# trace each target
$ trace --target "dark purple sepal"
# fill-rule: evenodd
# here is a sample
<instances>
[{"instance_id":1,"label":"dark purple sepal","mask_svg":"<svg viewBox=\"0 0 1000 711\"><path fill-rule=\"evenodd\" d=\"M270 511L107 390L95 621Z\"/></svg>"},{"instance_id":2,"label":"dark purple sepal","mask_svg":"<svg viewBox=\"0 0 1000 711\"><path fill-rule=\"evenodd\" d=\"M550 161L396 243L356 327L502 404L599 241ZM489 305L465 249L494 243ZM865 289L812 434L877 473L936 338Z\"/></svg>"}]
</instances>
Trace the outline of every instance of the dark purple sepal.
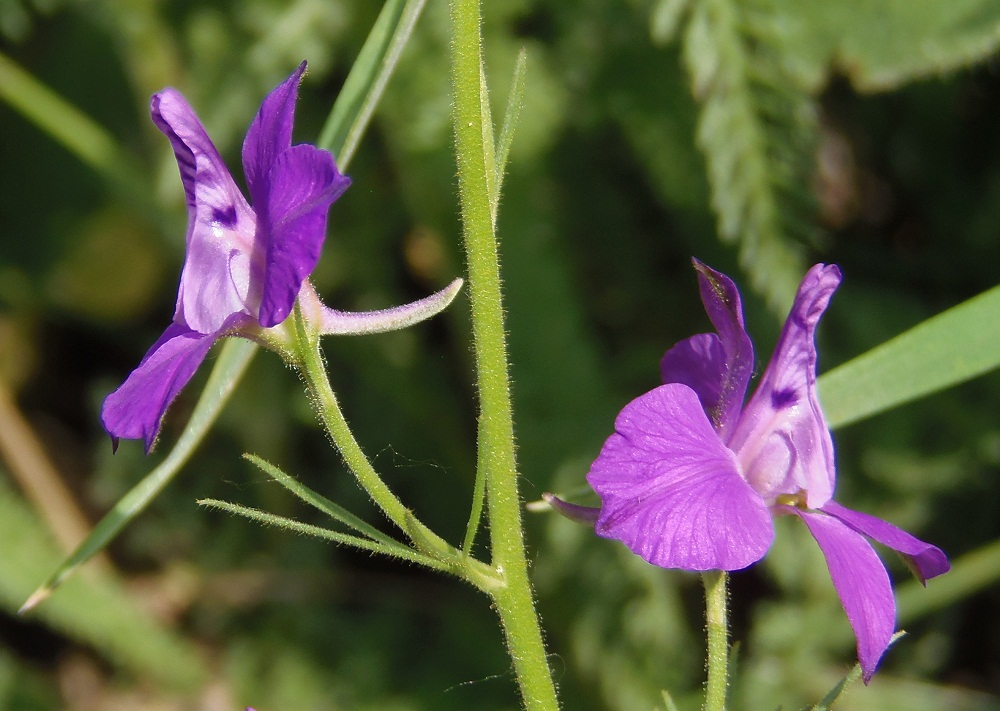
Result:
<instances>
[{"instance_id":1,"label":"dark purple sepal","mask_svg":"<svg viewBox=\"0 0 1000 711\"><path fill-rule=\"evenodd\" d=\"M115 445L118 439L143 439L146 453L150 452L156 440L164 413L195 372L216 339L215 334L202 334L173 322L154 344L121 386L107 397L102 408L101 422Z\"/></svg>"},{"instance_id":2,"label":"dark purple sepal","mask_svg":"<svg viewBox=\"0 0 1000 711\"><path fill-rule=\"evenodd\" d=\"M234 314L224 324L223 329L216 333L201 334L181 324L172 323L148 351L140 363L121 386L104 400L101 417L102 425L112 439L113 447L117 449L117 439L143 439L146 454L153 449L164 414L179 393L192 377L214 342L227 332L248 321L244 314Z\"/></svg>"},{"instance_id":3,"label":"dark purple sepal","mask_svg":"<svg viewBox=\"0 0 1000 711\"><path fill-rule=\"evenodd\" d=\"M752 342L745 329L741 298L735 283L727 276L694 259L693 264L698 274L699 290L707 314L717 332L724 355L724 366L721 370L718 388L718 401L708 411L722 438L727 439L743 405L754 364L754 352Z\"/></svg>"}]
</instances>

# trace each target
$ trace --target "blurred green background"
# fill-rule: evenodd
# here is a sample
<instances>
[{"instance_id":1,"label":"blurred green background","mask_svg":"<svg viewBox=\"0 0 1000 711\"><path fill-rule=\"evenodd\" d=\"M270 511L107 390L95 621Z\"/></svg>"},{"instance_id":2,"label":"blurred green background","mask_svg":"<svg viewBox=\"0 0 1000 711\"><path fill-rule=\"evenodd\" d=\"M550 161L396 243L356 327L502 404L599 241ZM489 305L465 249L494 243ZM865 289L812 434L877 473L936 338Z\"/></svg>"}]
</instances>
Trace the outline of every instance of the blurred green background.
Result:
<instances>
[{"instance_id":1,"label":"blurred green background","mask_svg":"<svg viewBox=\"0 0 1000 711\"><path fill-rule=\"evenodd\" d=\"M486 54L495 112L499 117L519 47L528 48L525 100L513 146L499 222L523 494L530 501L546 490L575 494L622 405L658 383L658 358L675 341L708 328L689 261L693 254L743 285L749 327L763 364L779 330L789 291L812 261L837 262L846 277L820 330L821 372L998 283L1000 256L1000 71L993 53L1000 40L1000 9L991 1L853 1L817 9L782 0L693 0L685 15L674 0L491 0L485 9ZM26 619L13 613L60 559L50 488L32 497L40 460L20 466L8 447L0 465L0 709L161 709L317 711L336 709L514 709L517 695L495 619L484 597L452 580L199 508L194 500L213 496L319 524L319 517L239 456L253 451L375 522L378 518L324 439L295 376L271 353L260 353L211 436L172 486L111 546L106 557ZM9 99L0 102L0 379L3 431L27 423L41 442L73 507L92 524L176 443L208 372L206 367L172 407L154 455L127 441L115 457L97 419L101 404L170 321L185 239L183 194L170 148L148 119L148 96L168 84L183 90L237 176L241 138L262 97L303 59L310 61L297 110L296 141L314 140L380 7L343 0L148 3L128 0L0 0L1 52L105 129L113 151L84 161L41 127L51 114L30 118ZM447 4L430 0L349 173L355 183L331 211L330 235L314 281L328 304L341 309L379 308L424 296L463 272L449 112ZM651 568L617 545L555 516L529 515L528 530L539 604L565 709L654 709L666 687L684 708L696 708L703 675L701 588L696 576ZM463 295L447 313L405 332L326 341L331 377L359 439L389 482L429 525L454 541L461 539L474 473L475 402L467 301ZM992 374L836 432L840 502L888 519L961 559L1000 538L1000 378ZM764 563L731 578L734 637L741 642L735 709L797 708L820 699L853 662L853 639L817 549L802 527L781 520L776 546ZM1000 709L1000 562L986 553L942 596L913 590L900 563L886 559L901 590L901 625L907 629L868 688L851 689L842 709ZM7 60L0 64L0 87L12 86ZM771 172L755 184L754 160Z\"/></svg>"}]
</instances>

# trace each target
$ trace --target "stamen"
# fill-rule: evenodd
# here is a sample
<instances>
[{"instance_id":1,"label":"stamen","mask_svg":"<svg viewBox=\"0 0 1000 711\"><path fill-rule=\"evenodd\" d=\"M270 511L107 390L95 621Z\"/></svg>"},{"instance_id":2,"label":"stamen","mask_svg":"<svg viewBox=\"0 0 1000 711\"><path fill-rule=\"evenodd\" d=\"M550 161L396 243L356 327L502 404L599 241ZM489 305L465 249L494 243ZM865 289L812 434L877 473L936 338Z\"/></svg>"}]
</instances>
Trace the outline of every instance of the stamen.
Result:
<instances>
[{"instance_id":1,"label":"stamen","mask_svg":"<svg viewBox=\"0 0 1000 711\"><path fill-rule=\"evenodd\" d=\"M791 506L802 509L806 509L806 491L802 489L793 494L781 494L776 497L775 503L779 505L784 505Z\"/></svg>"}]
</instances>

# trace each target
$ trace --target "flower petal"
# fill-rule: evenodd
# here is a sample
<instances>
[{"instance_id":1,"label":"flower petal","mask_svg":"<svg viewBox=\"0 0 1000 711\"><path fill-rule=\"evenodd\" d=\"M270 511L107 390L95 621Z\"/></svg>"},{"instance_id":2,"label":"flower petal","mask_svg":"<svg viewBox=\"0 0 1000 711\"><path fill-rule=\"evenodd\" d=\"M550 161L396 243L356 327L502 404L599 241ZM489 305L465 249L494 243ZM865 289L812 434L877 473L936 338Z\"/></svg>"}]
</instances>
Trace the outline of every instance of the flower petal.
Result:
<instances>
[{"instance_id":1,"label":"flower petal","mask_svg":"<svg viewBox=\"0 0 1000 711\"><path fill-rule=\"evenodd\" d=\"M920 540L908 533L874 516L848 509L831 500L820 510L838 519L854 530L900 553L907 561L911 569L921 582L925 584L927 580L949 571L950 565L945 554L938 548Z\"/></svg>"},{"instance_id":2,"label":"flower petal","mask_svg":"<svg viewBox=\"0 0 1000 711\"><path fill-rule=\"evenodd\" d=\"M267 177L277 157L291 146L291 141L298 86L307 66L304 60L289 77L268 94L251 124L245 137L242 152L243 169L254 207L258 212L265 207L267 193Z\"/></svg>"},{"instance_id":3,"label":"flower petal","mask_svg":"<svg viewBox=\"0 0 1000 711\"><path fill-rule=\"evenodd\" d=\"M443 311L453 300L462 287L463 280L459 278L454 280L445 288L429 296L411 303L386 309L362 312L347 312L339 311L320 305L321 334L328 335L369 334L402 329L427 319Z\"/></svg>"},{"instance_id":4,"label":"flower petal","mask_svg":"<svg viewBox=\"0 0 1000 711\"><path fill-rule=\"evenodd\" d=\"M716 372L697 387L691 385L699 395L706 410L720 435L726 441L743 405L747 386L752 372L754 356L752 343L745 329L741 299L734 282L725 275L696 260L692 260L698 275L700 293L707 313L718 334L718 343L710 367ZM675 376L684 372L675 370L676 365L670 362L669 353L660 363L665 382L689 382Z\"/></svg>"},{"instance_id":5,"label":"flower petal","mask_svg":"<svg viewBox=\"0 0 1000 711\"><path fill-rule=\"evenodd\" d=\"M330 204L350 186L350 179L338 173L331 153L303 143L290 148L277 157L268 178L266 237L266 264L259 316L260 324L266 328L282 322L289 314L303 282L316 266L326 234L327 214Z\"/></svg>"},{"instance_id":6,"label":"flower petal","mask_svg":"<svg viewBox=\"0 0 1000 711\"><path fill-rule=\"evenodd\" d=\"M693 336L678 342L665 353L660 362L660 367L663 384L678 383L690 387L698 396L703 408L721 436L723 387L727 366L725 349L720 338L715 333L706 333Z\"/></svg>"},{"instance_id":7,"label":"flower petal","mask_svg":"<svg viewBox=\"0 0 1000 711\"><path fill-rule=\"evenodd\" d=\"M869 682L894 633L895 623L895 604L889 579L883 564L865 538L839 519L818 512L813 513L789 506L779 506L782 513L794 513L803 520L824 554L834 586L857 639L857 652L865 683Z\"/></svg>"},{"instance_id":8,"label":"flower petal","mask_svg":"<svg viewBox=\"0 0 1000 711\"><path fill-rule=\"evenodd\" d=\"M737 453L748 481L766 500L780 494L794 494L805 490L808 508L819 509L832 497L835 479L834 458L832 440L816 394L816 363L815 332L817 325L842 277L837 266L820 264L813 267L803 279L771 360L756 391L747 404L728 444Z\"/></svg>"},{"instance_id":9,"label":"flower petal","mask_svg":"<svg viewBox=\"0 0 1000 711\"><path fill-rule=\"evenodd\" d=\"M204 334L215 332L231 314L248 311L251 284L255 279L252 253L255 218L194 111L178 91L168 88L153 96L151 102L152 120L170 141L178 164L188 206L187 250L178 293L175 319Z\"/></svg>"},{"instance_id":10,"label":"flower petal","mask_svg":"<svg viewBox=\"0 0 1000 711\"><path fill-rule=\"evenodd\" d=\"M734 570L744 568L764 556L774 536L770 513L761 498L742 480L733 454L722 443L705 414L695 392L683 384L668 384L657 388L629 403L615 420L616 433L609 437L586 477L601 499L602 507L595 529L600 536L621 540L629 549L656 566L693 570Z\"/></svg>"},{"instance_id":11,"label":"flower petal","mask_svg":"<svg viewBox=\"0 0 1000 711\"><path fill-rule=\"evenodd\" d=\"M102 409L101 422L117 447L118 438L143 439L147 455L154 445L164 413L180 391L193 375L217 338L217 334L202 334L173 322L150 349L137 367L120 387L106 398Z\"/></svg>"}]
</instances>

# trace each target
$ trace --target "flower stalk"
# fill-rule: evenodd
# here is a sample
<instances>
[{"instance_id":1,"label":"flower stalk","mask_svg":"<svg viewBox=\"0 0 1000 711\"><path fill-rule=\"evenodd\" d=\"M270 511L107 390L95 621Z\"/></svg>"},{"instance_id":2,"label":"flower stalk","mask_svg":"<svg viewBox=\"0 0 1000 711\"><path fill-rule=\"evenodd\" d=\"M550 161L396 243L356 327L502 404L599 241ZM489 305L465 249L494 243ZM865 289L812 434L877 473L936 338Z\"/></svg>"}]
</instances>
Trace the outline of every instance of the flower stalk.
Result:
<instances>
[{"instance_id":1,"label":"flower stalk","mask_svg":"<svg viewBox=\"0 0 1000 711\"><path fill-rule=\"evenodd\" d=\"M419 550L440 557L445 557L452 548L446 542L424 526L398 498L385 483L374 468L352 433L329 381L320 348L318 336L310 334L297 308L294 315L296 350L295 354L296 364L309 393L312 402L330 438L361 486L386 515L388 519L413 540Z\"/></svg>"},{"instance_id":2,"label":"flower stalk","mask_svg":"<svg viewBox=\"0 0 1000 711\"><path fill-rule=\"evenodd\" d=\"M729 657L727 605L727 574L723 571L713 570L702 573L702 577L706 598L707 666L707 679L705 703L703 707L704 711L724 711L728 686L728 661Z\"/></svg>"}]
</instances>

